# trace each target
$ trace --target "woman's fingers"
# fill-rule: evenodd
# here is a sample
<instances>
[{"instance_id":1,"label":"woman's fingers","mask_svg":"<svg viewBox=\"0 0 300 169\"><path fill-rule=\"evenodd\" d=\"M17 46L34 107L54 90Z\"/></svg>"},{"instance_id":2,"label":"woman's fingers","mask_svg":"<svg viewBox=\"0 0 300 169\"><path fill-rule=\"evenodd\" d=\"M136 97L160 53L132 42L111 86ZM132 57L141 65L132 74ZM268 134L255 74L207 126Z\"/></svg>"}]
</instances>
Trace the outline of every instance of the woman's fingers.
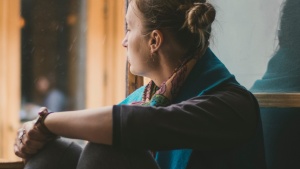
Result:
<instances>
[{"instance_id":1,"label":"woman's fingers","mask_svg":"<svg viewBox=\"0 0 300 169\"><path fill-rule=\"evenodd\" d=\"M25 153L20 150L21 146L22 143L18 141L16 141L14 145L14 149L15 155L21 158L25 159L30 157L31 156Z\"/></svg>"},{"instance_id":2,"label":"woman's fingers","mask_svg":"<svg viewBox=\"0 0 300 169\"><path fill-rule=\"evenodd\" d=\"M23 138L25 133L24 129L19 129L21 130L18 130L16 139L15 140L14 147L14 151L17 156L22 158L26 158L27 155L20 151L20 149L22 145L22 138Z\"/></svg>"},{"instance_id":3,"label":"woman's fingers","mask_svg":"<svg viewBox=\"0 0 300 169\"><path fill-rule=\"evenodd\" d=\"M43 141L47 141L47 137L39 130L38 129L35 125L33 128L34 129L29 130L28 132L28 136L30 139L37 140L43 142Z\"/></svg>"},{"instance_id":4,"label":"woman's fingers","mask_svg":"<svg viewBox=\"0 0 300 169\"><path fill-rule=\"evenodd\" d=\"M22 139L20 141L21 143L19 149L22 153L26 154L30 154L31 155L36 153L46 144L47 140L46 140L44 135L34 128L33 128L27 132L27 133L23 135Z\"/></svg>"},{"instance_id":5,"label":"woman's fingers","mask_svg":"<svg viewBox=\"0 0 300 169\"><path fill-rule=\"evenodd\" d=\"M23 145L21 151L28 154L33 154L37 153L38 150L42 148L45 144L45 142L43 141L35 140L28 138L30 137L26 137L24 138L23 139Z\"/></svg>"},{"instance_id":6,"label":"woman's fingers","mask_svg":"<svg viewBox=\"0 0 300 169\"><path fill-rule=\"evenodd\" d=\"M46 136L41 133L35 126L34 128L34 121L32 121L24 124L22 128L18 131L17 136L15 140L14 151L16 155L24 159L28 158L32 155L36 153L45 145L47 141Z\"/></svg>"},{"instance_id":7,"label":"woman's fingers","mask_svg":"<svg viewBox=\"0 0 300 169\"><path fill-rule=\"evenodd\" d=\"M14 149L15 154L19 157L23 158L25 161L32 156L32 155L37 153L49 140L49 139L45 134L41 132L35 124L37 120L35 120L24 123L21 129L17 131L17 136L15 140ZM40 110L40 112L47 111L47 109L43 107Z\"/></svg>"}]
</instances>

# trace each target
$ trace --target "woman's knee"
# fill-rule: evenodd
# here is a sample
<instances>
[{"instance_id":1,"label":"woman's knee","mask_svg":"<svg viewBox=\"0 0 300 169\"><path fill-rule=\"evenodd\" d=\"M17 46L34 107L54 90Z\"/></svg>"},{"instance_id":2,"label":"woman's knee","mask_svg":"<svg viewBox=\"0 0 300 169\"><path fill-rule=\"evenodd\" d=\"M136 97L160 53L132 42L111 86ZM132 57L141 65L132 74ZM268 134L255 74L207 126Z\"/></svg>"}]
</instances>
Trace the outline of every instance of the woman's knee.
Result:
<instances>
[{"instance_id":1,"label":"woman's knee","mask_svg":"<svg viewBox=\"0 0 300 169\"><path fill-rule=\"evenodd\" d=\"M122 150L115 148L111 146L92 143L89 143L85 148L82 153L79 161L77 169L87 169L85 168L94 169L98 168L105 169L117 169L121 168L126 169L141 169L139 168L148 169L156 169L158 168L156 163L152 156L149 152L145 151L134 151Z\"/></svg>"},{"instance_id":2,"label":"woman's knee","mask_svg":"<svg viewBox=\"0 0 300 169\"><path fill-rule=\"evenodd\" d=\"M40 152L32 157L28 162L25 167L25 169L42 169L40 168L47 169L75 169L77 165L82 149L80 146L73 142L64 140L62 139L57 139L52 142L48 143Z\"/></svg>"}]
</instances>

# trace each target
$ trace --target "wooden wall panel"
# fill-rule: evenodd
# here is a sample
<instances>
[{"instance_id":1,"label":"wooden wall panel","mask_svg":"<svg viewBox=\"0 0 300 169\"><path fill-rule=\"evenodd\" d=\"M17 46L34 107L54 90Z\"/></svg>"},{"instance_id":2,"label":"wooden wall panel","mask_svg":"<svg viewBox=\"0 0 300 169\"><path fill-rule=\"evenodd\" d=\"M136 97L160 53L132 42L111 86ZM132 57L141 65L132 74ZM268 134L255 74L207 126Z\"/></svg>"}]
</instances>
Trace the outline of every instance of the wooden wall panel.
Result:
<instances>
[{"instance_id":1,"label":"wooden wall panel","mask_svg":"<svg viewBox=\"0 0 300 169\"><path fill-rule=\"evenodd\" d=\"M104 30L103 26L101 22L101 18L103 18L104 1L92 0L87 0L87 9L88 7L87 14L87 50L86 65L87 63L86 76L87 80L86 81L86 107L92 107L97 106L105 100L101 97L100 93L103 93L103 89L101 87L103 83L103 77L102 79L104 68L104 63L100 61L103 56L103 52L104 48L103 46L105 39L104 34Z\"/></svg>"},{"instance_id":2,"label":"wooden wall panel","mask_svg":"<svg viewBox=\"0 0 300 169\"><path fill-rule=\"evenodd\" d=\"M1 0L0 3L0 158L11 159L17 159L13 152L13 144L19 124L20 96L20 0Z\"/></svg>"},{"instance_id":3,"label":"wooden wall panel","mask_svg":"<svg viewBox=\"0 0 300 169\"><path fill-rule=\"evenodd\" d=\"M115 104L120 101L125 97L125 67L126 57L125 49L121 46L121 42L124 36L124 19L125 15L124 0L88 0L87 3L87 57L86 63L87 67L86 72L87 81L86 90L86 102L87 108L97 107L107 105Z\"/></svg>"}]
</instances>

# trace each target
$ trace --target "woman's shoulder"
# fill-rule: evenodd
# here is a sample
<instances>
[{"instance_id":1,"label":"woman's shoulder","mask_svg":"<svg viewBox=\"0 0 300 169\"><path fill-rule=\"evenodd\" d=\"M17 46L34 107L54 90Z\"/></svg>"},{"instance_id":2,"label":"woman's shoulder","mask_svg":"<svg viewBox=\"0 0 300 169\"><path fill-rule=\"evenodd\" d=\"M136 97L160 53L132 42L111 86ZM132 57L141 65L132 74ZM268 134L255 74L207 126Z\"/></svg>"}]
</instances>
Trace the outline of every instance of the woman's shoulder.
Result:
<instances>
[{"instance_id":1,"label":"woman's shoulder","mask_svg":"<svg viewBox=\"0 0 300 169\"><path fill-rule=\"evenodd\" d=\"M206 93L208 95L217 95L215 96L221 95L219 96L226 95L232 95L234 97L245 97L247 98L256 100L253 94L247 89L243 86L236 84L223 84L225 85L220 85L220 86Z\"/></svg>"},{"instance_id":2,"label":"woman's shoulder","mask_svg":"<svg viewBox=\"0 0 300 169\"><path fill-rule=\"evenodd\" d=\"M218 98L218 100L221 100L231 106L236 108L243 109L247 107L250 109L251 109L256 112L259 107L258 103L254 95L248 90L244 87L240 85L232 84L227 84L219 87L205 94L206 96Z\"/></svg>"},{"instance_id":3,"label":"woman's shoulder","mask_svg":"<svg viewBox=\"0 0 300 169\"><path fill-rule=\"evenodd\" d=\"M242 86L234 84L226 84L218 87L200 96L195 97L188 100L184 103L192 103L196 105L207 112L211 112L209 114L220 115L221 118L224 115L228 116L229 115L237 115L243 121L252 125L250 126L251 130L256 128L258 123L260 109L258 103L256 99L252 93Z\"/></svg>"}]
</instances>

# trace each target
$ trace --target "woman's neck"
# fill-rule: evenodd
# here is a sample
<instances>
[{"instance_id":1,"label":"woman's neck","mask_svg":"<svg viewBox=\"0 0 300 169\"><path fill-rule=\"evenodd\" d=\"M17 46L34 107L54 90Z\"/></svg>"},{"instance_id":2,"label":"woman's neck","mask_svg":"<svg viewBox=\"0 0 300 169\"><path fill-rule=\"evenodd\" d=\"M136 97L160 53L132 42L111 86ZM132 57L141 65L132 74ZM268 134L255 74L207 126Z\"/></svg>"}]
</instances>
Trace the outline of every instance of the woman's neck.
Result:
<instances>
[{"instance_id":1,"label":"woman's neck","mask_svg":"<svg viewBox=\"0 0 300 169\"><path fill-rule=\"evenodd\" d=\"M168 80L171 77L177 67L178 68L182 63L182 57L187 54L187 49L186 49L179 45L176 41L171 38L167 37L165 37L165 42L157 53L158 57L158 65L152 73L150 79L152 79L157 86L159 86L164 82Z\"/></svg>"},{"instance_id":2,"label":"woman's neck","mask_svg":"<svg viewBox=\"0 0 300 169\"><path fill-rule=\"evenodd\" d=\"M149 77L156 85L156 86L160 87L162 83L168 80L173 74L176 68L178 68L181 64L181 62L179 58L178 59L174 59L178 57L175 57L171 62L170 59L163 59L167 57L161 57L159 66L152 72L151 77Z\"/></svg>"}]
</instances>

